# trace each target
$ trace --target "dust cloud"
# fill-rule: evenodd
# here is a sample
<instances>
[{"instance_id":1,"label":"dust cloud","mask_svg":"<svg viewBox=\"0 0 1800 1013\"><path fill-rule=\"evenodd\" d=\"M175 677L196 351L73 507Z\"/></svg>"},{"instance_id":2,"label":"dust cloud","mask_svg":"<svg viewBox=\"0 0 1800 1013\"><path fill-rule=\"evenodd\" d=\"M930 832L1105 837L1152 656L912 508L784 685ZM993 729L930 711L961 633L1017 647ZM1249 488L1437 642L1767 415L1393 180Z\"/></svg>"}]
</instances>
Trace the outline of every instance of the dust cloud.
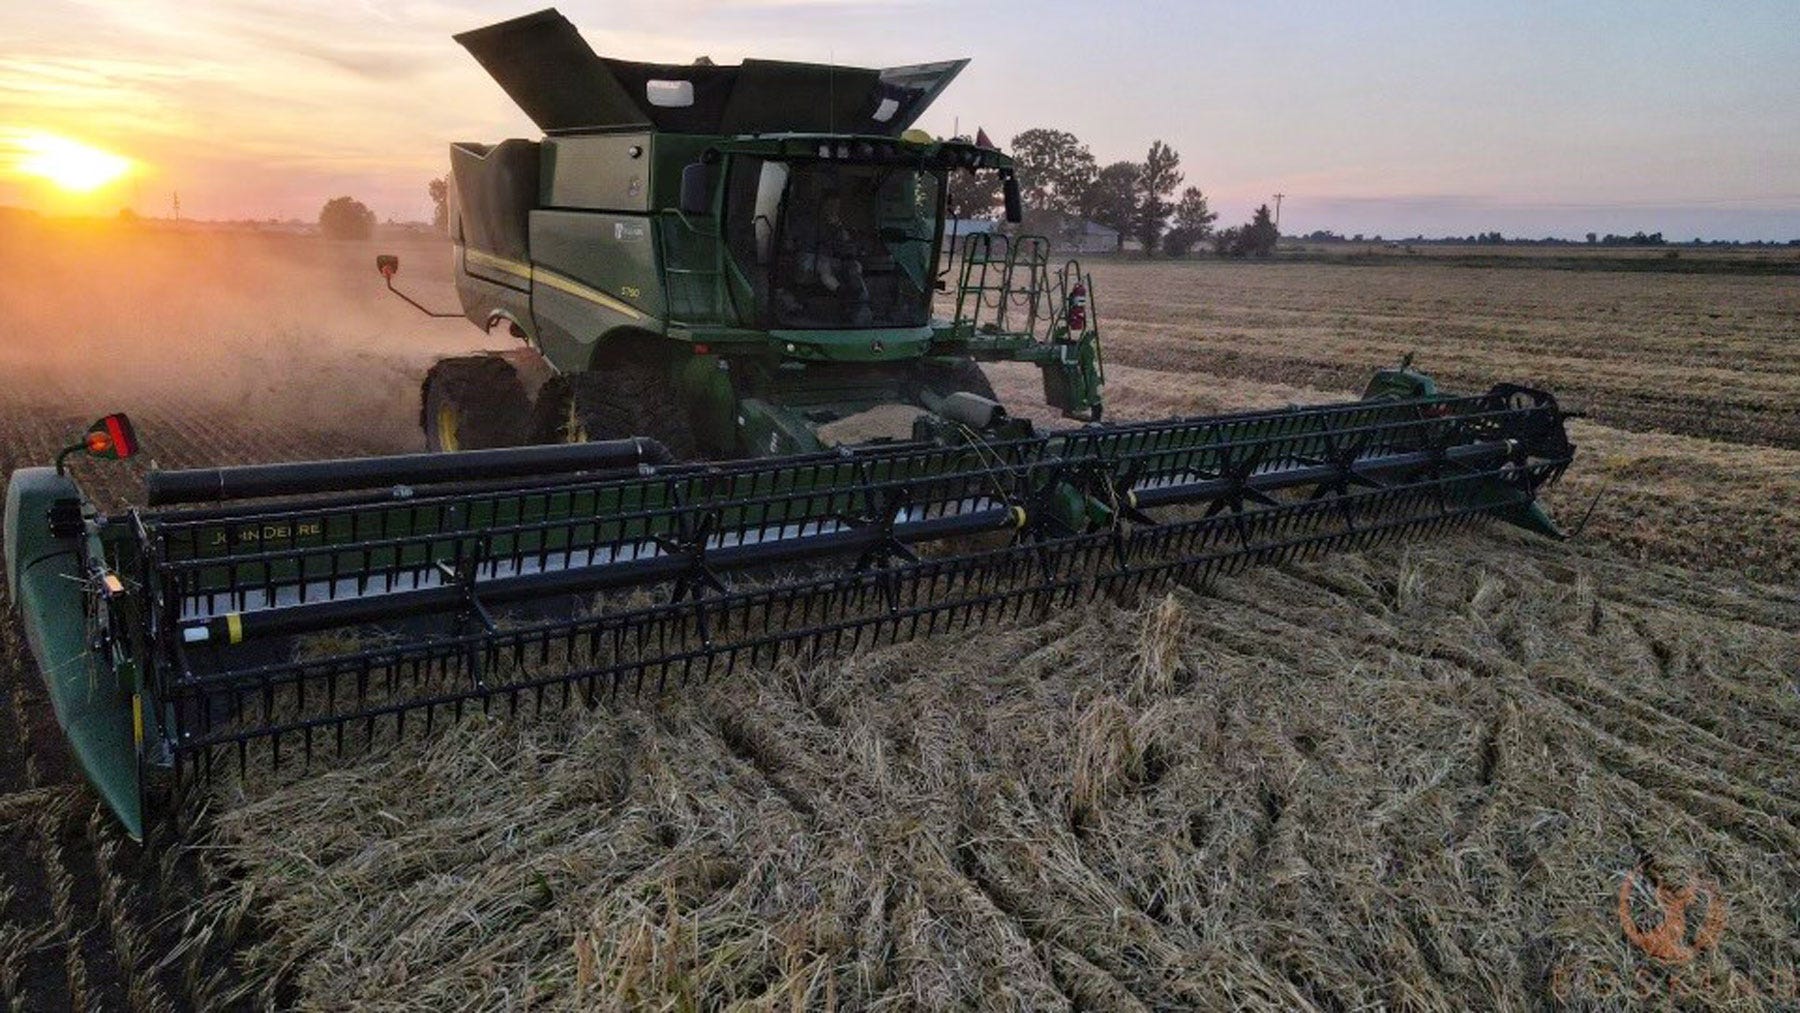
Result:
<instances>
[{"instance_id":1,"label":"dust cloud","mask_svg":"<svg viewBox=\"0 0 1800 1013\"><path fill-rule=\"evenodd\" d=\"M480 348L489 340L466 321L427 319L386 293L373 266L375 252L396 252L402 257L401 286L428 304L456 308L447 243L418 235L395 241L337 242L301 235L28 220L0 223L0 260L9 281L0 290L0 398L19 406L75 415L129 411L153 447L156 423L175 424L199 442L257 441L254 433L315 434L325 444L377 453L423 449L417 422L418 384L432 359ZM247 447L220 445L218 457L279 460ZM274 441L304 455L306 442Z\"/></svg>"}]
</instances>

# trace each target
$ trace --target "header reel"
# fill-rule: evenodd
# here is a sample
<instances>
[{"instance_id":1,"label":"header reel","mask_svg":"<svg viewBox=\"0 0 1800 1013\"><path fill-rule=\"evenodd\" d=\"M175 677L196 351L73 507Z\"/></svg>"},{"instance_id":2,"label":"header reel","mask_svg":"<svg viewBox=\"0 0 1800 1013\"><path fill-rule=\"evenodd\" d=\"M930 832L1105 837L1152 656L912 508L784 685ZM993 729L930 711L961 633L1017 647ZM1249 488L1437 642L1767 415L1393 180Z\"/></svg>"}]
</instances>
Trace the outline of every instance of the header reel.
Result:
<instances>
[{"instance_id":1,"label":"header reel","mask_svg":"<svg viewBox=\"0 0 1800 1013\"><path fill-rule=\"evenodd\" d=\"M1099 425L1003 441L882 444L758 461L681 465L650 440L150 474L149 508L103 517L54 469L20 469L8 491L5 546L28 636L81 764L130 831L142 833L150 783L193 784L226 763L285 762L376 745L468 712L601 702L795 655L827 654L1070 604L1098 595L1129 598L1175 583L1202 584L1243 568L1499 519L1557 536L1536 500L1574 455L1554 397L1505 384L1483 395L1394 398L1149 423ZM136 449L123 421L98 426L116 457Z\"/></svg>"}]
</instances>

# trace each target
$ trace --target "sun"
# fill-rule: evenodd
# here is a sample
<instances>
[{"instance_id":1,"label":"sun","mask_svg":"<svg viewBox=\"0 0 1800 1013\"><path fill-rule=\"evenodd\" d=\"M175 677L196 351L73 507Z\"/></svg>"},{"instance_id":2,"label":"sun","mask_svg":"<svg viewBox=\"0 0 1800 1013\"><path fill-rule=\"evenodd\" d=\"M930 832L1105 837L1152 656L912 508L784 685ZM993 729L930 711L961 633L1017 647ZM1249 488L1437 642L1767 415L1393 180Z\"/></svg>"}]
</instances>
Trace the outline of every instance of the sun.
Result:
<instances>
[{"instance_id":1,"label":"sun","mask_svg":"<svg viewBox=\"0 0 1800 1013\"><path fill-rule=\"evenodd\" d=\"M23 151L14 166L17 172L46 179L61 189L78 193L86 193L119 179L131 169L133 163L131 159L76 141L55 135L39 133L18 138L15 144Z\"/></svg>"}]
</instances>

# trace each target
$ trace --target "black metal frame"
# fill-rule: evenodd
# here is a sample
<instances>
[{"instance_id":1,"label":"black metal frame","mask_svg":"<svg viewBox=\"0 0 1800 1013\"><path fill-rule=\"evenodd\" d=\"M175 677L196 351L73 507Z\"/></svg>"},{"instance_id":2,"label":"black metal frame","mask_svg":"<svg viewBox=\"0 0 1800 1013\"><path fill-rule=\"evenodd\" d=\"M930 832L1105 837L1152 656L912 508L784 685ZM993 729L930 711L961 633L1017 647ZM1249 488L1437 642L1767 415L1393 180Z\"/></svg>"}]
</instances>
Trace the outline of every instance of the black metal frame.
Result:
<instances>
[{"instance_id":1,"label":"black metal frame","mask_svg":"<svg viewBox=\"0 0 1800 1013\"><path fill-rule=\"evenodd\" d=\"M326 524L340 508L297 506L134 517L153 599L151 679L160 706L155 724L179 784L211 772L223 754L281 762L285 746L309 759L321 743L339 752L479 707L585 703L716 675L793 654L828 654L1106 596L1128 600L1174 583L1200 584L1244 568L1456 526L1530 506L1540 487L1558 478L1573 456L1554 400L1537 392L1502 387L1484 396L1416 402L1377 402L1087 429L999 445L950 448L902 445L871 452L662 471L600 481L572 475L567 482L358 507L356 517L404 515L407 535L350 529L356 540L323 546L300 545L302 524ZM309 660L270 661L270 648L312 631L366 629L399 622L403 635ZM914 546L1005 531L1008 545L920 560ZM606 591L664 588L666 604L567 609ZM286 537L246 539L208 556L194 542L203 534L254 528ZM1060 516L1050 502L1069 487L1099 516ZM524 521L482 528L455 520L502 506ZM520 618L508 605L563 601L563 618ZM230 599L227 613L197 607L205 597ZM386 570L366 565L385 552Z\"/></svg>"}]
</instances>

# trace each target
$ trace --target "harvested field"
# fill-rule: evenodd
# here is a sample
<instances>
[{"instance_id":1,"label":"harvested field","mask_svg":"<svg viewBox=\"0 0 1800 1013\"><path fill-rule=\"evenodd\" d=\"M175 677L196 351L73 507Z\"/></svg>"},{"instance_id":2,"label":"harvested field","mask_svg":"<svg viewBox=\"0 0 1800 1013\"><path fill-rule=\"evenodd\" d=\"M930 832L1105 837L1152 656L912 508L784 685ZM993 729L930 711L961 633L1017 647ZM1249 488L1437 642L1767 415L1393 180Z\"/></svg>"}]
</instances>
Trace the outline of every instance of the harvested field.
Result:
<instances>
[{"instance_id":1,"label":"harvested field","mask_svg":"<svg viewBox=\"0 0 1800 1013\"><path fill-rule=\"evenodd\" d=\"M1407 350L1451 387L1540 382L1591 413L1573 429L1581 454L1550 507L1581 538L1553 544L1498 529L1250 573L1214 586L736 678L677 696L535 719L477 721L356 761L219 782L191 844L125 842L72 772L10 616L0 627L0 676L13 703L0 731L0 828L13 859L0 864L0 990L15 1008L936 1008L1584 1008L1643 1003L1743 1009L1792 998L1800 963L1800 623L1800 373L1785 347L1800 330L1794 278L1448 267L1441 264L1101 264L1096 285L1116 416L1145 417L1337 398ZM43 460L95 413L128 409L159 463L173 466L418 449L415 378L431 357L479 347L472 327L420 320L379 291L367 250L291 238L99 233L31 238L39 286L0 290L0 468ZM1654 926L1660 899L1695 883L1691 960L1659 961L1620 925ZM439 245L402 247L409 282L430 302L448 303ZM1034 374L992 370L1009 402L1036 400ZM126 498L134 471L115 467L106 487Z\"/></svg>"},{"instance_id":2,"label":"harvested field","mask_svg":"<svg viewBox=\"0 0 1800 1013\"><path fill-rule=\"evenodd\" d=\"M1096 277L1096 304L1114 339L1108 346L1109 362L1168 372L1201 371L1221 376L1336 390L1356 389L1367 378L1368 364L1395 362L1408 353L1449 387L1484 387L1498 378L1554 389L1569 406L1587 411L1597 422L1634 431L1658 431L1800 450L1800 275L1757 277L1457 267L1425 261L1403 265L1284 264L1271 271L1268 265L1214 262L1104 265Z\"/></svg>"}]
</instances>

